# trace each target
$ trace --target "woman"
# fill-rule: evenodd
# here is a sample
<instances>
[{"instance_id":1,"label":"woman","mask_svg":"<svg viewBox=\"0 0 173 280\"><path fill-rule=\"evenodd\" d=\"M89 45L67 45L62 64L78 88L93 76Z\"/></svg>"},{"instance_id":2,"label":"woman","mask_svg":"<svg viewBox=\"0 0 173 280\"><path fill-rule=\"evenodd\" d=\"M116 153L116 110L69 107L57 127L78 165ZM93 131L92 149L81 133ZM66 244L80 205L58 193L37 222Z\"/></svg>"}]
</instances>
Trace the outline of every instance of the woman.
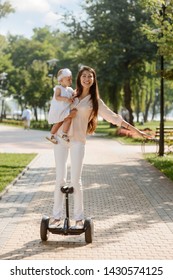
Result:
<instances>
[{"instance_id":1,"label":"woman","mask_svg":"<svg viewBox=\"0 0 173 280\"><path fill-rule=\"evenodd\" d=\"M62 186L66 184L67 168L67 159L69 150L70 150L71 164L71 184L74 189L74 219L76 222L75 228L83 228L83 221L84 217L83 208L83 195L81 177L85 149L86 135L91 134L95 131L97 123L97 116L99 115L112 124L125 127L140 136L144 136L145 134L134 127L124 120L120 115L116 114L109 109L100 98L99 95L97 80L95 70L87 66L83 66L79 71L77 78L77 82L76 113L73 112L69 117L73 118L69 134L70 139L70 143L66 143L61 138L57 136L58 145L55 145L54 149L56 168L56 185L54 195L54 201L53 214L54 220L51 226L54 227L59 226L62 215L63 203L63 194L60 190ZM61 132L60 128L57 135Z\"/></svg>"}]
</instances>

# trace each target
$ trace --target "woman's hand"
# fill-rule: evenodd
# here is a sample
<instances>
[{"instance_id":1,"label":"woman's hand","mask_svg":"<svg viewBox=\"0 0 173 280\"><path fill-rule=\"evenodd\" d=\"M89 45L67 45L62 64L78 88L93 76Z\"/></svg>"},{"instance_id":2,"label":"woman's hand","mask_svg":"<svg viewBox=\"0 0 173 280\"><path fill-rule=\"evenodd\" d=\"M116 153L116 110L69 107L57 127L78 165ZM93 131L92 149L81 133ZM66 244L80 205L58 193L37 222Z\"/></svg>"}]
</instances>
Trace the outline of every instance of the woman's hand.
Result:
<instances>
[{"instance_id":1,"label":"woman's hand","mask_svg":"<svg viewBox=\"0 0 173 280\"><path fill-rule=\"evenodd\" d=\"M144 132L139 130L133 126L129 125L129 127L130 131L131 131L135 134L141 137L146 138L147 138L151 137Z\"/></svg>"},{"instance_id":2,"label":"woman's hand","mask_svg":"<svg viewBox=\"0 0 173 280\"><path fill-rule=\"evenodd\" d=\"M141 135L143 138L147 138L148 139L152 138L152 137L144 132L139 130L140 137Z\"/></svg>"},{"instance_id":3,"label":"woman's hand","mask_svg":"<svg viewBox=\"0 0 173 280\"><path fill-rule=\"evenodd\" d=\"M141 137L149 139L152 138L151 136L142 131L141 131L135 127L125 121L123 121L122 125L127 129L128 129L133 133Z\"/></svg>"}]
</instances>

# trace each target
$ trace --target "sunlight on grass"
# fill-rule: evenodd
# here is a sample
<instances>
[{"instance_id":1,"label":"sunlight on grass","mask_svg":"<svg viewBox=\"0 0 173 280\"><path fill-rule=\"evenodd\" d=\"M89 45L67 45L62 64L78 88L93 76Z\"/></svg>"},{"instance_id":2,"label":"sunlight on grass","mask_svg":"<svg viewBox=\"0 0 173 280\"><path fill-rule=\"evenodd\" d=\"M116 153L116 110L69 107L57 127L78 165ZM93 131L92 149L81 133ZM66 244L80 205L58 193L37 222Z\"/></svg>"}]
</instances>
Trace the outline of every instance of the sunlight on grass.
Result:
<instances>
[{"instance_id":1,"label":"sunlight on grass","mask_svg":"<svg viewBox=\"0 0 173 280\"><path fill-rule=\"evenodd\" d=\"M172 154L163 156L163 157L156 156L155 154L147 154L146 156L145 154L145 159L151 163L154 166L167 176L169 178L172 180L173 180L173 156Z\"/></svg>"},{"instance_id":2,"label":"sunlight on grass","mask_svg":"<svg viewBox=\"0 0 173 280\"><path fill-rule=\"evenodd\" d=\"M22 154L4 153L0 153L0 192L19 175L28 164L33 160L36 155L37 154Z\"/></svg>"}]
</instances>

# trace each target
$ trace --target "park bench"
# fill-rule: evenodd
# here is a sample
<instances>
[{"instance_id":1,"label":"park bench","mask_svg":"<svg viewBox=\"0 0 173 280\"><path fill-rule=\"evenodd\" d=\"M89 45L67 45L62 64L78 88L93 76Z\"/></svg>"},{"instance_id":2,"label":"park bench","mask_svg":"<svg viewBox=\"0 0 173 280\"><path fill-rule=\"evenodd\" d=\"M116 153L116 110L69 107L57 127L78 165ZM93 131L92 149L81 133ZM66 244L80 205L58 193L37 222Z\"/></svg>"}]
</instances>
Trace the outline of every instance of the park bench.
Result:
<instances>
[{"instance_id":1,"label":"park bench","mask_svg":"<svg viewBox=\"0 0 173 280\"><path fill-rule=\"evenodd\" d=\"M165 126L164 129L164 145L165 151L166 153L170 153L173 152L173 127L167 126ZM142 143L141 147L143 152L145 152L145 144L148 143L155 143L156 147L156 153L160 152L159 151L160 133L160 127L157 127L154 134L151 138L145 138L142 142Z\"/></svg>"},{"instance_id":2,"label":"park bench","mask_svg":"<svg viewBox=\"0 0 173 280\"><path fill-rule=\"evenodd\" d=\"M168 153L173 152L173 127L169 126L165 126L164 129L164 138L165 148L166 148ZM155 139L159 141L158 142L159 144L160 134L160 127L157 127L155 133Z\"/></svg>"}]
</instances>

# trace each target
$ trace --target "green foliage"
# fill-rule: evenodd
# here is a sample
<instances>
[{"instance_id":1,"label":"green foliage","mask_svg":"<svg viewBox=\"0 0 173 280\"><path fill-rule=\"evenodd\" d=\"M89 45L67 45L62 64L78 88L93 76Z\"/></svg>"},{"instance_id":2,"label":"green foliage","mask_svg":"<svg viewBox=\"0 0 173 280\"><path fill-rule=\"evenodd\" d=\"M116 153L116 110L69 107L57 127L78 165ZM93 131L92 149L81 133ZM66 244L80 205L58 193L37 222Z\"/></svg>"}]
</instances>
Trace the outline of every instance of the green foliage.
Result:
<instances>
[{"instance_id":1,"label":"green foliage","mask_svg":"<svg viewBox=\"0 0 173 280\"><path fill-rule=\"evenodd\" d=\"M10 125L11 125L14 126L12 125L17 126L23 126L23 121L21 120L6 119L4 119L2 120L3 124L7 125L5 124Z\"/></svg>"},{"instance_id":2,"label":"green foliage","mask_svg":"<svg viewBox=\"0 0 173 280\"><path fill-rule=\"evenodd\" d=\"M166 56L167 58L171 58L173 53L173 0L166 1L154 0L143 0L143 6L144 4L146 10L149 10L150 14L151 14L152 24L150 24L144 23L142 28L144 32L147 36L150 41L156 43L158 48L158 54Z\"/></svg>"},{"instance_id":3,"label":"green foliage","mask_svg":"<svg viewBox=\"0 0 173 280\"><path fill-rule=\"evenodd\" d=\"M38 28L34 29L34 34L32 39L27 39L22 36L16 36L8 35L8 43L6 47L3 51L6 54L2 57L9 56L13 68L7 71L7 66L5 71L8 72L8 78L9 82L8 89L21 106L21 111L26 104L33 108L35 113L35 118L37 121L37 108L41 108L46 112L49 107L49 102L53 94L52 83L52 79L49 77L53 70L49 66L47 62L55 58L58 60L56 71L63 67L69 67L73 71L74 67L77 70L72 61L70 50L72 48L72 44L70 44L70 39L68 35L57 31L51 32L48 27ZM5 65L4 61L2 65Z\"/></svg>"},{"instance_id":4,"label":"green foliage","mask_svg":"<svg viewBox=\"0 0 173 280\"><path fill-rule=\"evenodd\" d=\"M46 120L34 121L36 120L31 120L30 128L33 129L44 130L49 131L51 127ZM3 119L3 124L7 125L11 125L23 127L23 121L21 120L5 119Z\"/></svg>"},{"instance_id":5,"label":"green foliage","mask_svg":"<svg viewBox=\"0 0 173 280\"><path fill-rule=\"evenodd\" d=\"M43 121L31 121L31 125L30 128L32 129L36 129L49 131L51 127L45 119L45 121L41 120Z\"/></svg>"},{"instance_id":6,"label":"green foliage","mask_svg":"<svg viewBox=\"0 0 173 280\"><path fill-rule=\"evenodd\" d=\"M5 36L1 35L0 36L0 73L1 73L5 72L9 74L10 73L13 71L14 67L12 63L10 54L6 54L6 50L8 46L8 42Z\"/></svg>"},{"instance_id":7,"label":"green foliage","mask_svg":"<svg viewBox=\"0 0 173 280\"><path fill-rule=\"evenodd\" d=\"M140 28L144 22L149 22L150 19L147 13L144 13L140 5L140 1L135 1L119 0L115 1L109 0L101 0L99 1L89 0L85 2L84 8L87 13L87 20L79 21L73 17L67 19L68 26L72 35L72 39L77 41L80 48L80 64L90 64L96 69L100 87L100 93L102 97L112 105L112 108L116 113L122 101L120 93L122 88L124 91L124 104L130 113L130 118L132 121L132 91L130 86L132 78L140 79L141 75L146 74L142 71L145 60L151 60L155 53L155 46L147 40L146 36L142 33Z\"/></svg>"},{"instance_id":8,"label":"green foliage","mask_svg":"<svg viewBox=\"0 0 173 280\"><path fill-rule=\"evenodd\" d=\"M44 43L37 40L32 39L32 40L25 38L21 36L14 36L10 35L8 38L9 44L9 48L8 46L7 52L11 54L11 56L13 63L15 67L19 67L25 69L29 66L31 65L34 60L40 60L45 61L49 59L51 59L49 58L55 54L54 49L52 45L47 43L47 39Z\"/></svg>"},{"instance_id":9,"label":"green foliage","mask_svg":"<svg viewBox=\"0 0 173 280\"><path fill-rule=\"evenodd\" d=\"M13 13L15 12L14 8L12 6L9 1L6 1L3 3L0 2L0 19L7 16L8 14Z\"/></svg>"},{"instance_id":10,"label":"green foliage","mask_svg":"<svg viewBox=\"0 0 173 280\"><path fill-rule=\"evenodd\" d=\"M51 93L52 95L52 90L49 77L48 78L47 71L47 67L46 63L38 60L34 60L28 70L29 76L29 83L25 97L25 99L26 103L30 104L33 108L36 107L43 108L45 107L47 102L50 98Z\"/></svg>"},{"instance_id":11,"label":"green foliage","mask_svg":"<svg viewBox=\"0 0 173 280\"><path fill-rule=\"evenodd\" d=\"M55 74L60 68L67 67L71 69L73 74L73 87L75 87L75 78L80 65L87 64L96 69L99 85L100 95L112 110L116 112L122 107L126 107L130 111L131 121L133 116L133 111L138 112L143 112L147 120L147 113L153 106L153 110L158 107L158 97L156 105L155 91L158 90L158 81L153 73L153 64L158 70L160 65L156 62L157 42L150 40L147 33L144 31L144 27L157 29L158 19L151 18L156 10L159 1L153 0L134 0L130 1L126 0L88 0L83 2L83 7L87 14L86 18L79 17L77 20L74 15L66 14L65 22L69 28L69 34L58 30L50 31L50 27L46 26L42 28L34 28L34 33L31 39L24 38L23 36L16 36L8 35L7 38L0 35L0 72L8 72L8 89L9 95L13 95L18 101L22 110L26 104L33 108L37 120L37 108L41 108L45 113L49 107L49 102L53 94L51 74ZM172 66L170 65L164 77L169 78L169 84L165 86L165 113L170 110L172 102ZM47 60L58 59L56 67L48 67ZM170 30L170 26L165 27ZM164 42L166 45L168 41Z\"/></svg>"}]
</instances>

